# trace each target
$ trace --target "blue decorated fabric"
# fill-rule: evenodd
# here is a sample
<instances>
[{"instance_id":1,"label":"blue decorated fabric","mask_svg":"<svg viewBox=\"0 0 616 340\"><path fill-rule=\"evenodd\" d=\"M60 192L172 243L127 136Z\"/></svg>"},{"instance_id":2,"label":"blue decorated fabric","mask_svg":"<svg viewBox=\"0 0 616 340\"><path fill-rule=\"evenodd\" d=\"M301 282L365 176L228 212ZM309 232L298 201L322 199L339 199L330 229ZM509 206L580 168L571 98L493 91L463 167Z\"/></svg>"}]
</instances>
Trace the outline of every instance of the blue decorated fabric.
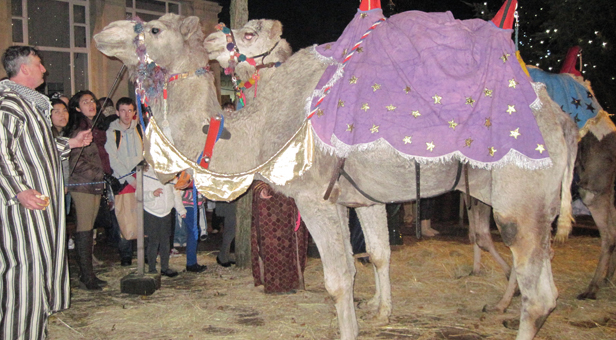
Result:
<instances>
[{"instance_id":1,"label":"blue decorated fabric","mask_svg":"<svg viewBox=\"0 0 616 340\"><path fill-rule=\"evenodd\" d=\"M516 58L510 30L499 29L493 23L477 19L460 21L454 19L451 13L427 13L415 11L402 13L385 20L381 9L363 12L359 11L337 41L315 47L315 53L330 62L314 93L308 113L312 120L313 129L325 148L331 148L342 157L352 151L372 148L379 144L387 143L399 151L402 156L424 162L458 159L484 169L511 163L530 169L542 168L552 164L530 105L541 106L529 77L523 71Z\"/></svg>"},{"instance_id":2,"label":"blue decorated fabric","mask_svg":"<svg viewBox=\"0 0 616 340\"><path fill-rule=\"evenodd\" d=\"M592 93L588 90L584 84L579 82L571 75L566 73L558 74L550 73L534 67L529 67L528 70L534 82L540 82L545 84L549 95L553 101L560 105L563 111L569 114L579 127L577 128L583 128L587 121L595 116L602 108Z\"/></svg>"}]
</instances>

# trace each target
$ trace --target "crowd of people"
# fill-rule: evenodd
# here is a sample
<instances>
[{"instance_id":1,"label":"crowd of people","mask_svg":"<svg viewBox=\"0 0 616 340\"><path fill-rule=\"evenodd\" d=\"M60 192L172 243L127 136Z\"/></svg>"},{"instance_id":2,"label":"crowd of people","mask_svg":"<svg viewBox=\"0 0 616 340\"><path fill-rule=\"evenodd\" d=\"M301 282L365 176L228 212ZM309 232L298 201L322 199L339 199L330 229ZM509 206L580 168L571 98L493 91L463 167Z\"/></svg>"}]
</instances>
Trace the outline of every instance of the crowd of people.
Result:
<instances>
[{"instance_id":1,"label":"crowd of people","mask_svg":"<svg viewBox=\"0 0 616 340\"><path fill-rule=\"evenodd\" d=\"M81 90L71 97L56 92L48 97L35 90L44 83L46 71L37 48L27 46L12 46L4 51L1 60L7 76L0 81L0 170L0 218L2 222L0 235L0 339L45 339L47 319L52 313L68 308L70 301L68 250L74 248L73 255L78 268L79 287L86 290L99 291L108 283L96 275L94 268L95 225L102 215L107 215L105 228L108 232L107 238L117 247L121 266L132 266L135 232L130 232L136 225L136 197L137 182L134 174L137 165L143 162L143 128L136 116L138 103L127 97L121 98L114 105L110 98L98 98L90 90ZM202 273L208 268L197 263L197 244L207 226L196 221L206 222L203 209L205 198L192 189L177 190L172 183L162 185L150 168L144 174L144 223L148 272L158 274L156 258L160 255L160 274L170 277L176 277L179 272L169 266L169 256L174 253L172 232L176 213L182 222L176 229L180 235L179 244L186 247L186 272ZM220 265L229 266L234 263L228 256L229 240ZM67 216L70 212L75 227L67 230Z\"/></svg>"}]
</instances>

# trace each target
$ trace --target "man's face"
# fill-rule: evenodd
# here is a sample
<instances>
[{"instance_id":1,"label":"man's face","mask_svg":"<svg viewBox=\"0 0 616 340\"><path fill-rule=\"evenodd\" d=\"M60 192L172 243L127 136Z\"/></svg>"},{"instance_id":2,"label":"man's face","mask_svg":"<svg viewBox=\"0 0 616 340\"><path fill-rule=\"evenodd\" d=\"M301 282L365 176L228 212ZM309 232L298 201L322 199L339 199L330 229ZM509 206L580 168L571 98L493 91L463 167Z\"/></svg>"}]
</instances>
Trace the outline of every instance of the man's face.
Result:
<instances>
[{"instance_id":1,"label":"man's face","mask_svg":"<svg viewBox=\"0 0 616 340\"><path fill-rule=\"evenodd\" d=\"M44 75L46 71L45 67L42 65L41 60L38 56L32 54L28 57L30 61L26 64L23 64L22 67L24 72L28 77L30 81L32 89L39 86L44 83Z\"/></svg>"},{"instance_id":2,"label":"man's face","mask_svg":"<svg viewBox=\"0 0 616 340\"><path fill-rule=\"evenodd\" d=\"M121 122L124 126L129 127L136 113L134 109L134 106L130 104L121 104L119 107L118 115Z\"/></svg>"}]
</instances>

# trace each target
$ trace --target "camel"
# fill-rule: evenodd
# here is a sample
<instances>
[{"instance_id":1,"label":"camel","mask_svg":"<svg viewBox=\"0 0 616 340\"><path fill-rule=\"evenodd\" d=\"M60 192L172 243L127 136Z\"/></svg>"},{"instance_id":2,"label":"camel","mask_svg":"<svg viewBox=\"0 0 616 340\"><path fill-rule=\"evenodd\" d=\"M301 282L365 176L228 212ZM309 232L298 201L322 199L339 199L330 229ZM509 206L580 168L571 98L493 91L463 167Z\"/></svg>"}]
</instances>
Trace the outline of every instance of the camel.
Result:
<instances>
[{"instance_id":1,"label":"camel","mask_svg":"<svg viewBox=\"0 0 616 340\"><path fill-rule=\"evenodd\" d=\"M590 83L579 76L568 73L552 74L530 66L529 71L534 80L546 82L548 91L557 103L575 120L580 120L574 109L581 107L590 115L597 109L597 115L578 124L580 128L580 138L575 168L579 178L578 186L581 200L590 210L601 237L601 252L595 273L587 289L578 295L578 299L595 299L600 286L609 282L614 275L616 268L616 210L614 206L614 185L616 177L616 127L609 117L608 113L602 110L595 99ZM470 241L474 246L474 254L473 275L480 271L480 249L489 252L501 266L506 274L510 273L509 266L495 250L489 228L489 220L490 208L483 204L474 204L469 212ZM485 306L484 310L504 312L509 305L516 289L515 273L512 273L505 293L502 299L494 306ZM559 230L555 239L559 242L565 242L570 230ZM566 88L577 90L581 95L565 93Z\"/></svg>"},{"instance_id":2,"label":"camel","mask_svg":"<svg viewBox=\"0 0 616 340\"><path fill-rule=\"evenodd\" d=\"M277 191L294 198L321 255L326 288L335 302L341 340L357 339L359 331L353 300L354 263L349 239L347 207L356 207L366 238L367 248L378 277L375 296L371 301L377 320L387 323L392 310L389 270L390 250L388 243L385 206L368 199L365 194L380 201L399 202L413 200L416 192L414 170L416 164L384 145L362 152L350 152L346 157L344 168L362 190L363 194L345 179L336 181L328 200L323 199L339 160L338 156L319 147L312 138L307 138L309 165L296 172L294 177L281 180L270 172L256 172L253 178L264 181ZM471 195L491 205L504 240L514 253L514 264L523 297L517 340L532 339L556 304L557 291L552 278L550 260L550 223L560 211L570 211L570 202L560 200L561 193L568 191L576 148L574 127L541 86L535 86L541 104L534 112L551 159L552 167L533 170L507 165L489 170L478 168L469 168L468 183ZM203 46L198 46L203 40L197 18L168 14L147 23L124 20L112 23L94 37L99 50L108 56L118 58L134 70L138 70L139 56L136 49L145 47L147 57L169 74L189 72L186 78L168 84L168 113L176 124L168 127L175 146L181 154L174 155L154 153L156 145L146 141L146 158L154 162L160 179L176 169L172 163L188 166L205 138L203 134L187 134L181 128L201 124L204 116L217 120L223 112L217 104L212 74L193 72L207 65L207 55ZM225 127L231 134L231 139L218 141L208 168L227 178L235 178L273 159L289 146L292 139L306 122L306 103L329 64L324 58L319 58L312 47L298 51L273 73L268 86L259 87L259 97L246 107L225 117ZM458 161L421 164L421 192L427 197L451 190L456 177ZM165 121L164 101L150 98L155 121ZM221 197L219 188L200 186L206 196ZM148 139L154 138L157 125L150 122ZM197 183L201 170L191 166ZM464 190L464 183L458 185L453 189Z\"/></svg>"}]
</instances>

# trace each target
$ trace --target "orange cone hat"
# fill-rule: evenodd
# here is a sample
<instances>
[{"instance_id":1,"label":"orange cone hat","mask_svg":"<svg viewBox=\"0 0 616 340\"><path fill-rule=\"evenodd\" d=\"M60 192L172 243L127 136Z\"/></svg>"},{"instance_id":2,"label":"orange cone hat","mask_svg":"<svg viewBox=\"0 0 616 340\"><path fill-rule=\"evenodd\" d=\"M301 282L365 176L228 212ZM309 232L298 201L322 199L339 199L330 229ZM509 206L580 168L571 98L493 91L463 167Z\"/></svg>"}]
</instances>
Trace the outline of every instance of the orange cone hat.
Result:
<instances>
[{"instance_id":1,"label":"orange cone hat","mask_svg":"<svg viewBox=\"0 0 616 340\"><path fill-rule=\"evenodd\" d=\"M381 4L380 0L362 0L360 5L359 8L360 11L368 11L374 9L379 9L381 8Z\"/></svg>"},{"instance_id":2,"label":"orange cone hat","mask_svg":"<svg viewBox=\"0 0 616 340\"><path fill-rule=\"evenodd\" d=\"M514 20L514 14L517 7L517 0L506 0L505 2L492 21L497 27L504 29L512 29Z\"/></svg>"}]
</instances>

